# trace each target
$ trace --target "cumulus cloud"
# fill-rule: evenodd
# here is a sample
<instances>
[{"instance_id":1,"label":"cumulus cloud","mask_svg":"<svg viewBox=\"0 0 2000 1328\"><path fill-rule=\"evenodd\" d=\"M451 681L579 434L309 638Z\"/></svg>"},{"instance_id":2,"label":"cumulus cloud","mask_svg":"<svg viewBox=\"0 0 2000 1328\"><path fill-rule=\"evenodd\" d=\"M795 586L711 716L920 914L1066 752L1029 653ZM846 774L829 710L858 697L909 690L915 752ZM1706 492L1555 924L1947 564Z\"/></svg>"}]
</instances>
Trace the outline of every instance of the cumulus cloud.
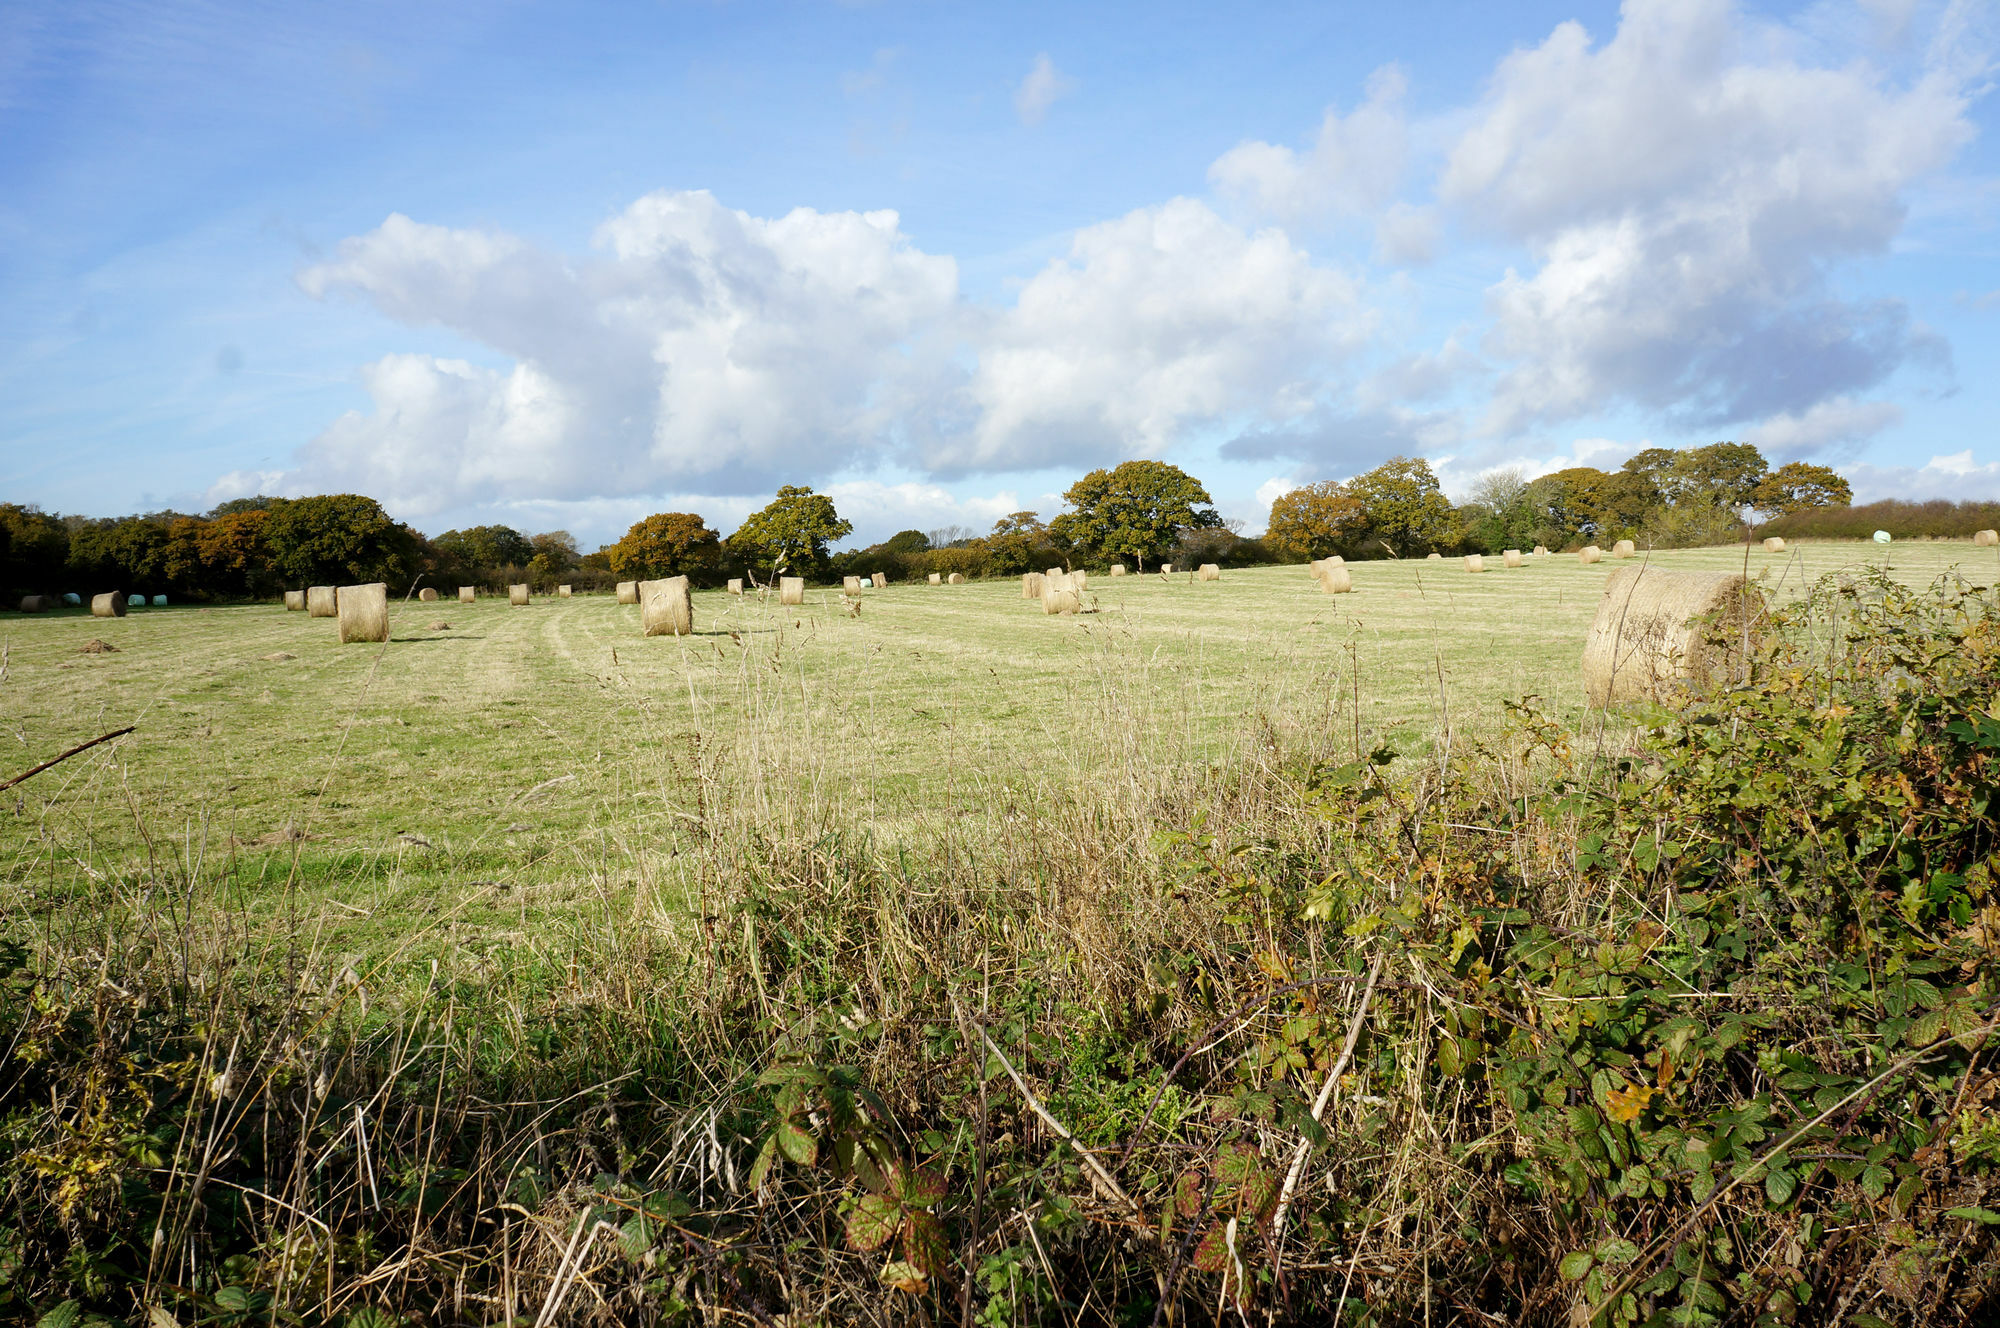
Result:
<instances>
[{"instance_id":1,"label":"cumulus cloud","mask_svg":"<svg viewBox=\"0 0 2000 1328\"><path fill-rule=\"evenodd\" d=\"M1926 500L1944 496L1960 501L2000 499L2000 463L1978 464L1969 448L1954 454L1934 455L1922 467L1884 467L1867 464L1856 465L1845 471L1853 486L1857 504L1892 498Z\"/></svg>"},{"instance_id":2,"label":"cumulus cloud","mask_svg":"<svg viewBox=\"0 0 2000 1328\"><path fill-rule=\"evenodd\" d=\"M612 492L660 492L697 480L722 493L763 486L779 472L825 473L874 454L911 421L889 417L898 402L933 395L911 381L943 370L936 358L910 352L913 341L946 349L960 311L955 263L911 246L892 212L824 214L806 208L767 220L724 208L704 192L648 194L599 229L595 256L575 262L509 236L431 226L397 215L299 276L309 294L357 291L400 322L448 327L512 360L506 369L416 353L389 355L361 371L374 409L343 416L307 448L299 470L312 483L366 485L414 513L531 492L561 501Z\"/></svg>"},{"instance_id":3,"label":"cumulus cloud","mask_svg":"<svg viewBox=\"0 0 2000 1328\"><path fill-rule=\"evenodd\" d=\"M977 425L961 438L942 439L926 459L934 469L991 469L1048 464L1081 464L1161 453L1192 425L1246 412L1265 419L1294 417L1311 409L1325 371L1363 343L1373 324L1355 281L1337 270L1317 265L1280 230L1244 231L1196 200L1180 199L1079 231L1068 255L1051 263L1023 286L1015 306L986 330L968 395Z\"/></svg>"},{"instance_id":4,"label":"cumulus cloud","mask_svg":"<svg viewBox=\"0 0 2000 1328\"><path fill-rule=\"evenodd\" d=\"M1408 152L1407 129L1403 104L1408 80L1398 65L1378 69L1367 82L1364 102L1344 117L1335 107L1327 109L1314 142L1303 151L1254 139L1240 144L1215 161L1208 172L1211 183L1223 196L1291 224L1341 214L1372 214L1391 201L1400 186ZM1421 216L1412 212L1393 229L1398 241L1406 246L1421 241Z\"/></svg>"},{"instance_id":5,"label":"cumulus cloud","mask_svg":"<svg viewBox=\"0 0 2000 1328\"><path fill-rule=\"evenodd\" d=\"M1024 125L1036 126L1042 123L1053 104L1076 90L1078 82L1057 68L1049 55L1045 52L1037 55L1029 71L1016 91L1014 101L1017 114Z\"/></svg>"},{"instance_id":6,"label":"cumulus cloud","mask_svg":"<svg viewBox=\"0 0 2000 1328\"><path fill-rule=\"evenodd\" d=\"M1893 402L1842 397L1817 403L1805 411L1775 415L1744 432L1741 440L1757 447L1769 457L1783 462L1827 451L1835 453L1850 452L1873 437L1901 422L1904 411Z\"/></svg>"},{"instance_id":7,"label":"cumulus cloud","mask_svg":"<svg viewBox=\"0 0 2000 1328\"><path fill-rule=\"evenodd\" d=\"M1964 91L1954 78L1933 70L1900 87L1865 63L1829 68L1801 64L1750 37L1727 0L1629 0L1614 38L1597 48L1579 23L1563 23L1544 43L1505 58L1475 119L1450 152L1439 186L1443 202L1528 248L1538 266L1509 274L1489 290L1489 352L1510 363L1493 400L1488 426L1501 433L1623 404L1640 406L1686 428L1795 412L1878 383L1906 361L1937 350L1897 301L1840 299L1827 277L1841 260L1884 253L1903 225L1907 186L1945 163L1971 136Z\"/></svg>"}]
</instances>

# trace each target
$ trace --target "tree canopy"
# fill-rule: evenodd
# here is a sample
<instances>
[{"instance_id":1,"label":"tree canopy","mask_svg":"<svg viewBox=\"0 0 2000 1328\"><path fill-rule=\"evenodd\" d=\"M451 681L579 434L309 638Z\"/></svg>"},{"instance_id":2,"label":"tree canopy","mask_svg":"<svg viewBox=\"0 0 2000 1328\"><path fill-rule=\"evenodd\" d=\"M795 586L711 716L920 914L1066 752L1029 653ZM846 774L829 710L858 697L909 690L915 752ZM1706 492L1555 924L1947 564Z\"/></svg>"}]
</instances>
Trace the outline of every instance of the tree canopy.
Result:
<instances>
[{"instance_id":1,"label":"tree canopy","mask_svg":"<svg viewBox=\"0 0 2000 1328\"><path fill-rule=\"evenodd\" d=\"M818 494L808 486L782 486L772 502L746 519L729 540L730 552L748 563L765 565L773 571L823 565L827 558L829 544L851 533L853 525L839 516L831 498Z\"/></svg>"},{"instance_id":2,"label":"tree canopy","mask_svg":"<svg viewBox=\"0 0 2000 1328\"><path fill-rule=\"evenodd\" d=\"M1423 458L1396 457L1348 482L1348 490L1361 506L1366 538L1387 546L1398 555L1447 547L1454 543L1454 508L1442 492L1437 477Z\"/></svg>"},{"instance_id":3,"label":"tree canopy","mask_svg":"<svg viewBox=\"0 0 2000 1328\"><path fill-rule=\"evenodd\" d=\"M686 574L697 585L715 580L722 560L719 534L708 527L699 515L687 513L664 513L652 515L635 524L607 551L610 570L619 578L629 580L651 580Z\"/></svg>"},{"instance_id":4,"label":"tree canopy","mask_svg":"<svg viewBox=\"0 0 2000 1328\"><path fill-rule=\"evenodd\" d=\"M1362 504L1345 485L1332 479L1292 489L1272 502L1266 541L1302 557L1317 558L1350 549L1362 521Z\"/></svg>"},{"instance_id":5,"label":"tree canopy","mask_svg":"<svg viewBox=\"0 0 2000 1328\"><path fill-rule=\"evenodd\" d=\"M1829 467L1802 462L1790 462L1769 473L1756 487L1750 501L1759 510L1780 515L1809 508L1824 507L1848 507L1852 501L1852 490L1848 481Z\"/></svg>"},{"instance_id":6,"label":"tree canopy","mask_svg":"<svg viewBox=\"0 0 2000 1328\"><path fill-rule=\"evenodd\" d=\"M1072 509L1048 523L1051 534L1089 552L1108 557L1155 558L1176 546L1184 530L1220 528L1223 523L1203 485L1180 468L1158 460L1137 460L1090 472L1069 489L1064 498Z\"/></svg>"},{"instance_id":7,"label":"tree canopy","mask_svg":"<svg viewBox=\"0 0 2000 1328\"><path fill-rule=\"evenodd\" d=\"M262 528L273 566L283 579L293 585L404 582L414 569L417 541L414 532L391 519L374 499L359 495L341 494L294 499L272 507Z\"/></svg>"}]
</instances>

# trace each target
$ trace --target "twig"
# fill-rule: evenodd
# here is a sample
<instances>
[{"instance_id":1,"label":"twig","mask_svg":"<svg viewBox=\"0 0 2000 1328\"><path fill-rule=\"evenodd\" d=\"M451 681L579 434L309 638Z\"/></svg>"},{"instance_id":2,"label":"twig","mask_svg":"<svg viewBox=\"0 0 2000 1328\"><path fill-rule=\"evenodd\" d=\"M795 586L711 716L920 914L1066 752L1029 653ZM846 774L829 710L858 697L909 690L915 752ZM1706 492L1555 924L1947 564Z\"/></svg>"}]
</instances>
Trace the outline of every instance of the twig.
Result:
<instances>
[{"instance_id":1,"label":"twig","mask_svg":"<svg viewBox=\"0 0 2000 1328\"><path fill-rule=\"evenodd\" d=\"M1032 1111L1052 1130L1076 1151L1099 1184L1133 1216L1143 1221L1143 1210L1118 1184L1109 1172L1085 1146L1042 1104L1019 1073L983 1027L979 1027L981 1038L988 1050L1000 1063ZM961 1021L968 1022L955 997L952 998L953 1008Z\"/></svg>"},{"instance_id":2,"label":"twig","mask_svg":"<svg viewBox=\"0 0 2000 1328\"><path fill-rule=\"evenodd\" d=\"M94 746L135 731L136 724L110 732L76 746L0 784L0 790L8 789Z\"/></svg>"},{"instance_id":3,"label":"twig","mask_svg":"<svg viewBox=\"0 0 2000 1328\"><path fill-rule=\"evenodd\" d=\"M1316 1124L1320 1122L1341 1076L1349 1063L1358 1041L1385 957L1384 952L1378 950L1354 1014L1350 1021L1343 1046L1325 1081L1312 1109L1311 1116ZM1272 1241L1274 1248L1283 1235L1289 1208L1310 1151L1311 1141L1309 1136L1300 1138L1280 1193L1273 1220Z\"/></svg>"}]
</instances>

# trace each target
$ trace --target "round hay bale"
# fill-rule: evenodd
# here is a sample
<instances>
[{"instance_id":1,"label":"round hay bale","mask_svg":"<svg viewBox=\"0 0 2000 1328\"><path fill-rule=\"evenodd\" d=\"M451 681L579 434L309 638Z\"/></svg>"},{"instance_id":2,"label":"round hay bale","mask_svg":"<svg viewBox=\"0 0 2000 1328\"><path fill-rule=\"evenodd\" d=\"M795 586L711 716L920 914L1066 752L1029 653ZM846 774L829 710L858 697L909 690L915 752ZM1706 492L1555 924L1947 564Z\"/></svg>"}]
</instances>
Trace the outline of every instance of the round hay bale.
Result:
<instances>
[{"instance_id":1,"label":"round hay bale","mask_svg":"<svg viewBox=\"0 0 2000 1328\"><path fill-rule=\"evenodd\" d=\"M943 578L941 574L936 572L932 572L928 574L927 580L928 584L935 585L939 585L943 583Z\"/></svg>"},{"instance_id":2,"label":"round hay bale","mask_svg":"<svg viewBox=\"0 0 2000 1328\"><path fill-rule=\"evenodd\" d=\"M573 587L569 584L559 584L557 594L559 598L568 598L572 597Z\"/></svg>"},{"instance_id":3,"label":"round hay bale","mask_svg":"<svg viewBox=\"0 0 2000 1328\"><path fill-rule=\"evenodd\" d=\"M960 585L965 583L966 578L960 573L955 572L950 574L947 579L947 583L953 585Z\"/></svg>"},{"instance_id":4,"label":"round hay bale","mask_svg":"<svg viewBox=\"0 0 2000 1328\"><path fill-rule=\"evenodd\" d=\"M1524 557L1519 549L1508 549L1503 551L1503 565L1507 568L1521 568L1524 564Z\"/></svg>"},{"instance_id":5,"label":"round hay bale","mask_svg":"<svg viewBox=\"0 0 2000 1328\"><path fill-rule=\"evenodd\" d=\"M418 594L419 601L424 602L436 602L439 597L436 589L432 587L423 587Z\"/></svg>"},{"instance_id":6,"label":"round hay bale","mask_svg":"<svg viewBox=\"0 0 2000 1328\"><path fill-rule=\"evenodd\" d=\"M298 611L304 611L306 607L306 595L304 591L284 591L284 606L287 612Z\"/></svg>"},{"instance_id":7,"label":"round hay bale","mask_svg":"<svg viewBox=\"0 0 2000 1328\"><path fill-rule=\"evenodd\" d=\"M1537 557L1547 556L1550 552L1546 546L1538 544L1533 548L1533 555Z\"/></svg>"},{"instance_id":8,"label":"round hay bale","mask_svg":"<svg viewBox=\"0 0 2000 1328\"><path fill-rule=\"evenodd\" d=\"M1077 570L1069 574L1073 587L1079 591L1086 591L1088 587L1088 572L1081 570Z\"/></svg>"},{"instance_id":9,"label":"round hay bale","mask_svg":"<svg viewBox=\"0 0 2000 1328\"><path fill-rule=\"evenodd\" d=\"M689 578L683 575L665 579L641 581L638 586L640 598L642 633L648 637L668 634L683 636L693 632L693 618Z\"/></svg>"},{"instance_id":10,"label":"round hay bale","mask_svg":"<svg viewBox=\"0 0 2000 1328\"><path fill-rule=\"evenodd\" d=\"M1486 569L1482 555L1464 555L1464 571L1471 573L1483 573Z\"/></svg>"},{"instance_id":11,"label":"round hay bale","mask_svg":"<svg viewBox=\"0 0 2000 1328\"><path fill-rule=\"evenodd\" d=\"M127 603L128 607L144 607L148 604L146 595L136 593L127 595Z\"/></svg>"},{"instance_id":12,"label":"round hay bale","mask_svg":"<svg viewBox=\"0 0 2000 1328\"><path fill-rule=\"evenodd\" d=\"M336 591L332 586L315 586L307 589L306 594L307 611L310 618L331 618L337 616Z\"/></svg>"},{"instance_id":13,"label":"round hay bale","mask_svg":"<svg viewBox=\"0 0 2000 1328\"><path fill-rule=\"evenodd\" d=\"M1197 571L1197 580L1205 582L1210 582L1219 580L1220 571L1218 565L1210 563L1200 565Z\"/></svg>"},{"instance_id":14,"label":"round hay bale","mask_svg":"<svg viewBox=\"0 0 2000 1328\"><path fill-rule=\"evenodd\" d=\"M639 603L638 581L619 581L616 586L616 603L623 605ZM732 586L741 584L732 582Z\"/></svg>"},{"instance_id":15,"label":"round hay bale","mask_svg":"<svg viewBox=\"0 0 2000 1328\"><path fill-rule=\"evenodd\" d=\"M1113 577L1121 577L1127 575L1127 568L1121 563L1116 563L1111 565L1109 571L1109 575Z\"/></svg>"},{"instance_id":16,"label":"round hay bale","mask_svg":"<svg viewBox=\"0 0 2000 1328\"><path fill-rule=\"evenodd\" d=\"M165 607L168 603L168 597L163 594L156 594L151 597L151 605L154 607Z\"/></svg>"},{"instance_id":17,"label":"round hay bale","mask_svg":"<svg viewBox=\"0 0 2000 1328\"><path fill-rule=\"evenodd\" d=\"M1170 562L1160 564L1159 570L1161 575L1168 576L1173 574L1175 565Z\"/></svg>"},{"instance_id":18,"label":"round hay bale","mask_svg":"<svg viewBox=\"0 0 2000 1328\"><path fill-rule=\"evenodd\" d=\"M1442 561L1442 554L1438 552L1434 551L1427 555L1426 561Z\"/></svg>"},{"instance_id":19,"label":"round hay bale","mask_svg":"<svg viewBox=\"0 0 2000 1328\"><path fill-rule=\"evenodd\" d=\"M872 576L865 576L860 579L861 589L871 589L876 587Z\"/></svg>"},{"instance_id":20,"label":"round hay bale","mask_svg":"<svg viewBox=\"0 0 2000 1328\"><path fill-rule=\"evenodd\" d=\"M528 584L509 584L509 600L510 606L526 606L530 604L530 592Z\"/></svg>"},{"instance_id":21,"label":"round hay bale","mask_svg":"<svg viewBox=\"0 0 2000 1328\"><path fill-rule=\"evenodd\" d=\"M1626 559L1635 556L1636 552L1634 541L1627 539L1622 539L1615 542L1612 551L1613 558Z\"/></svg>"},{"instance_id":22,"label":"round hay bale","mask_svg":"<svg viewBox=\"0 0 2000 1328\"><path fill-rule=\"evenodd\" d=\"M1325 568L1319 578L1319 583L1323 593L1332 594L1352 593L1353 589L1351 573L1345 566Z\"/></svg>"},{"instance_id":23,"label":"round hay bale","mask_svg":"<svg viewBox=\"0 0 2000 1328\"><path fill-rule=\"evenodd\" d=\"M1976 546L1991 546L2000 545L2000 532L1992 529L1986 529L1975 533L1974 542Z\"/></svg>"},{"instance_id":24,"label":"round hay bale","mask_svg":"<svg viewBox=\"0 0 2000 1328\"><path fill-rule=\"evenodd\" d=\"M1892 542L1892 537L1889 531L1879 529L1874 532L1872 537L1874 541L1879 544L1887 544Z\"/></svg>"},{"instance_id":25,"label":"round hay bale","mask_svg":"<svg viewBox=\"0 0 2000 1328\"><path fill-rule=\"evenodd\" d=\"M872 577L875 587L880 588L885 588L890 584L888 574L883 573L878 570Z\"/></svg>"},{"instance_id":26,"label":"round hay bale","mask_svg":"<svg viewBox=\"0 0 2000 1328\"><path fill-rule=\"evenodd\" d=\"M861 577L850 575L843 577L842 585L844 593L851 596L858 595L863 587Z\"/></svg>"},{"instance_id":27,"label":"round hay bale","mask_svg":"<svg viewBox=\"0 0 2000 1328\"><path fill-rule=\"evenodd\" d=\"M46 611L52 606L50 597L38 595L23 596L19 603L19 611L23 613L37 613Z\"/></svg>"},{"instance_id":28,"label":"round hay bale","mask_svg":"<svg viewBox=\"0 0 2000 1328\"><path fill-rule=\"evenodd\" d=\"M740 597L744 592L743 580L739 578L729 578L726 583L726 593Z\"/></svg>"},{"instance_id":29,"label":"round hay bale","mask_svg":"<svg viewBox=\"0 0 2000 1328\"><path fill-rule=\"evenodd\" d=\"M1037 600L1041 598L1045 574L1035 572L1023 573L1022 580L1022 595L1023 599Z\"/></svg>"},{"instance_id":30,"label":"round hay bale","mask_svg":"<svg viewBox=\"0 0 2000 1328\"><path fill-rule=\"evenodd\" d=\"M1070 576L1058 570L1044 575L1041 600L1044 615L1075 614L1082 608L1082 595L1074 585Z\"/></svg>"},{"instance_id":31,"label":"round hay bale","mask_svg":"<svg viewBox=\"0 0 2000 1328\"><path fill-rule=\"evenodd\" d=\"M126 616L127 608L125 597L119 592L113 591L95 595L92 600L91 607L92 616L103 618Z\"/></svg>"},{"instance_id":32,"label":"round hay bale","mask_svg":"<svg viewBox=\"0 0 2000 1328\"><path fill-rule=\"evenodd\" d=\"M457 598L460 603L474 603L477 596L477 588L473 586L459 586L457 590Z\"/></svg>"},{"instance_id":33,"label":"round hay bale","mask_svg":"<svg viewBox=\"0 0 2000 1328\"><path fill-rule=\"evenodd\" d=\"M61 597L62 602L66 605L74 607L81 605L82 601L80 595L74 592L66 592Z\"/></svg>"},{"instance_id":34,"label":"round hay bale","mask_svg":"<svg viewBox=\"0 0 2000 1328\"><path fill-rule=\"evenodd\" d=\"M1583 651L1582 672L1589 703L1598 707L1638 700L1668 700L1686 685L1736 676L1745 666L1745 644L1754 647L1766 621L1763 600L1739 573L1670 571L1655 567L1616 568L1609 578Z\"/></svg>"},{"instance_id":35,"label":"round hay bale","mask_svg":"<svg viewBox=\"0 0 2000 1328\"><path fill-rule=\"evenodd\" d=\"M1586 546L1579 551L1579 559L1582 564L1587 565L1594 564L1600 561L1602 556L1602 550L1597 546L1593 544Z\"/></svg>"},{"instance_id":36,"label":"round hay bale","mask_svg":"<svg viewBox=\"0 0 2000 1328\"><path fill-rule=\"evenodd\" d=\"M386 642L389 638L389 621L386 583L371 583L337 588L336 595L339 640L343 644L358 642Z\"/></svg>"},{"instance_id":37,"label":"round hay bale","mask_svg":"<svg viewBox=\"0 0 2000 1328\"><path fill-rule=\"evenodd\" d=\"M790 606L803 606L805 594L805 583L803 577L781 577L779 583L779 596L781 605Z\"/></svg>"},{"instance_id":38,"label":"round hay bale","mask_svg":"<svg viewBox=\"0 0 2000 1328\"><path fill-rule=\"evenodd\" d=\"M1765 538L1762 542L1763 549L1768 553L1783 553L1786 549L1785 540L1781 537L1772 536Z\"/></svg>"}]
</instances>

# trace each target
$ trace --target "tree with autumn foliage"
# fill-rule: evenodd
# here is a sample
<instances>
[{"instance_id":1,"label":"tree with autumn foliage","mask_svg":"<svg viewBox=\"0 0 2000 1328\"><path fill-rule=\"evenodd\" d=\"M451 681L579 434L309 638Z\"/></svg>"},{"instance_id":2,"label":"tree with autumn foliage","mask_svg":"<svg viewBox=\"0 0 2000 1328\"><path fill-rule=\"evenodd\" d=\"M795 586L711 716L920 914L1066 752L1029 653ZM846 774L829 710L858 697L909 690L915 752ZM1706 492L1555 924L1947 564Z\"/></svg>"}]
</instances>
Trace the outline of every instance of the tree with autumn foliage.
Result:
<instances>
[{"instance_id":1,"label":"tree with autumn foliage","mask_svg":"<svg viewBox=\"0 0 2000 1328\"><path fill-rule=\"evenodd\" d=\"M1328 480L1291 489L1272 503L1265 543L1305 558L1319 558L1349 550L1359 529L1363 511L1361 502L1340 481Z\"/></svg>"},{"instance_id":2,"label":"tree with autumn foliage","mask_svg":"<svg viewBox=\"0 0 2000 1328\"><path fill-rule=\"evenodd\" d=\"M610 571L621 580L654 580L685 574L697 586L716 583L721 565L721 545L719 533L708 527L699 515L688 513L656 513L633 525L621 539L607 550Z\"/></svg>"}]
</instances>

